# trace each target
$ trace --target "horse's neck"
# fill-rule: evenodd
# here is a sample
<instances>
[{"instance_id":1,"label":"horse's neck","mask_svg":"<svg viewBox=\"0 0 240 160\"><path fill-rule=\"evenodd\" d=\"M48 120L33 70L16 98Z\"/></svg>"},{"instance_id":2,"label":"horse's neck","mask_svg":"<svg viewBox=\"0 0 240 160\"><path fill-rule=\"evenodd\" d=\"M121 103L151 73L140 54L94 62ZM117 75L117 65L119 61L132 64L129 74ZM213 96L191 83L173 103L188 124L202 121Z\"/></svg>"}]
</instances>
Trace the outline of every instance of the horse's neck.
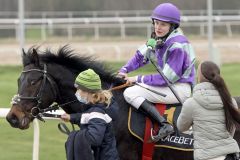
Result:
<instances>
[{"instance_id":1,"label":"horse's neck","mask_svg":"<svg viewBox=\"0 0 240 160\"><path fill-rule=\"evenodd\" d=\"M58 89L59 95L58 103L65 103L70 100L68 99L72 99L75 97L73 97L75 92L74 83L75 77L76 75L72 72L63 66L56 64L49 64L49 66L48 70L49 74L53 77L55 82L56 82Z\"/></svg>"}]
</instances>

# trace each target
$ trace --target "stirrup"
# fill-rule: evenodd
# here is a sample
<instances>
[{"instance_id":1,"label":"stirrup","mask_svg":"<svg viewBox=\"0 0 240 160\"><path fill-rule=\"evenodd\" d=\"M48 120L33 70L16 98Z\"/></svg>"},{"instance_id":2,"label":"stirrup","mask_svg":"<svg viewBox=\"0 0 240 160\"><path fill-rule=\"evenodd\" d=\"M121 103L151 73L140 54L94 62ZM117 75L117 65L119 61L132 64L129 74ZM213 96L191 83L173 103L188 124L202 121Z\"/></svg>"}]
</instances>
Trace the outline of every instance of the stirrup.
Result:
<instances>
[{"instance_id":1,"label":"stirrup","mask_svg":"<svg viewBox=\"0 0 240 160\"><path fill-rule=\"evenodd\" d=\"M167 135L164 135L164 136L159 133L161 131L159 130L157 135L153 135L153 131L154 131L152 127L151 129L151 138L153 142L156 142L163 138L168 137L166 136L170 135L174 133L174 129L171 133L170 131ZM173 127L172 125L171 127Z\"/></svg>"},{"instance_id":2,"label":"stirrup","mask_svg":"<svg viewBox=\"0 0 240 160\"><path fill-rule=\"evenodd\" d=\"M151 134L151 141L155 143L156 142L160 140L160 136L158 135L154 136L153 133L154 131L152 127L150 132Z\"/></svg>"}]
</instances>

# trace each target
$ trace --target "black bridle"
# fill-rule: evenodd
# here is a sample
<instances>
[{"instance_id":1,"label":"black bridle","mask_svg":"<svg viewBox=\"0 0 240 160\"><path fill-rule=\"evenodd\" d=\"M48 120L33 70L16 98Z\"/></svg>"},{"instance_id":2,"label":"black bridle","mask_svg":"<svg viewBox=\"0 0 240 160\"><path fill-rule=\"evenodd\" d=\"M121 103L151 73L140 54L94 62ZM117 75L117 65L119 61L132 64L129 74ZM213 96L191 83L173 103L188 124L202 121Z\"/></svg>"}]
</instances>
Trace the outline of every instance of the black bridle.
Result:
<instances>
[{"instance_id":1,"label":"black bridle","mask_svg":"<svg viewBox=\"0 0 240 160\"><path fill-rule=\"evenodd\" d=\"M41 109L42 101L43 89L45 88L47 80L50 83L51 89L55 98L53 99L56 101L59 95L59 91L56 83L47 71L47 66L48 65L44 64L44 68L43 70L39 69L31 69L22 71L22 73L37 72L39 72L43 74L43 79L39 90L36 96L23 96L18 94L13 97L12 100L11 104L17 104L22 100L32 100L37 102L37 104L36 106L32 108L30 113L32 116L41 120L43 120L39 114L47 111L54 110L58 109L58 108L51 106L45 109Z\"/></svg>"}]
</instances>

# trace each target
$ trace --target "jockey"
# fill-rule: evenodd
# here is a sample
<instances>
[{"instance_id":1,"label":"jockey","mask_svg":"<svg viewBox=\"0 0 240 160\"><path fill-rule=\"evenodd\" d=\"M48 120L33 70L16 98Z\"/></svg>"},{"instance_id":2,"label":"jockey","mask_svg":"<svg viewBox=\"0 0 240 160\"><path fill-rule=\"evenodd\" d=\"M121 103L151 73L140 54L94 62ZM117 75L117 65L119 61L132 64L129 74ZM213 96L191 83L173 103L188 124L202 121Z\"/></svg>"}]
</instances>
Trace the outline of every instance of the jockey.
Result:
<instances>
[{"instance_id":1,"label":"jockey","mask_svg":"<svg viewBox=\"0 0 240 160\"><path fill-rule=\"evenodd\" d=\"M88 69L88 70L81 72L77 77L75 81L75 86L77 89L76 96L79 102L83 103L86 109L83 113L67 114L63 114L60 118L67 122L69 121L74 124L78 124L81 128L79 132L70 133L66 146L67 160L77 159L86 160L96 159L103 160L107 159L110 160L119 160L118 153L116 147L116 142L112 127L112 119L106 112L106 108L110 105L111 93L108 91L103 91L101 88L101 82L100 78L92 69ZM92 148L94 151L94 156L92 153ZM73 144L75 146L72 148Z\"/></svg>"},{"instance_id":2,"label":"jockey","mask_svg":"<svg viewBox=\"0 0 240 160\"><path fill-rule=\"evenodd\" d=\"M167 83L161 75L157 73L146 75L139 75L130 77L126 74L143 66L149 62L149 59L145 59L147 54L149 45L155 49L154 53L151 54L155 57L153 59L162 70L164 75L172 85L182 101L184 101L191 96L191 90L195 80L195 70L194 65L195 59L195 55L192 47L188 40L179 29L180 21L180 11L176 6L170 3L162 3L153 10L151 17L154 29L151 38L147 43L138 48L135 54L119 71L118 76L122 76L130 83L138 83L142 86L134 85L128 88L124 92L124 96L125 100L137 109L143 110L150 118L159 123L160 127L157 140L161 139L174 132L173 127L160 115L155 107L152 103L174 104L179 102L168 86ZM146 89L145 88L166 94L166 97L160 96ZM152 42L153 38L155 42Z\"/></svg>"}]
</instances>

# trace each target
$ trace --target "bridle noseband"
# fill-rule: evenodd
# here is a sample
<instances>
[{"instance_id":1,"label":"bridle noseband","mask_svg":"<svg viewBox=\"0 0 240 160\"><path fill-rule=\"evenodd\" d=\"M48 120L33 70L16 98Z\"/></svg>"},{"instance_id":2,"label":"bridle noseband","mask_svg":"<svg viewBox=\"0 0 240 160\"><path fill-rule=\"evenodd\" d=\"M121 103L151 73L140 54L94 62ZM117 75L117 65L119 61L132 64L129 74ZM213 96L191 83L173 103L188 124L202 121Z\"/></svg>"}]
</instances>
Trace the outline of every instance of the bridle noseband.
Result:
<instances>
[{"instance_id":1,"label":"bridle noseband","mask_svg":"<svg viewBox=\"0 0 240 160\"><path fill-rule=\"evenodd\" d=\"M23 71L21 72L24 73L35 72L39 72L43 74L43 79L39 90L36 96L23 96L18 94L13 97L12 100L11 104L17 104L22 100L32 100L37 101L37 105L36 106L32 108L30 113L32 116L37 118L41 120L39 114L42 110L41 108L42 102L42 98L43 90L45 87L47 80L50 83L51 89L55 98L53 99L56 101L59 95L59 91L56 83L47 71L47 64L44 64L44 68L43 70L39 69L31 69ZM50 105L49 108L51 107Z\"/></svg>"}]
</instances>

